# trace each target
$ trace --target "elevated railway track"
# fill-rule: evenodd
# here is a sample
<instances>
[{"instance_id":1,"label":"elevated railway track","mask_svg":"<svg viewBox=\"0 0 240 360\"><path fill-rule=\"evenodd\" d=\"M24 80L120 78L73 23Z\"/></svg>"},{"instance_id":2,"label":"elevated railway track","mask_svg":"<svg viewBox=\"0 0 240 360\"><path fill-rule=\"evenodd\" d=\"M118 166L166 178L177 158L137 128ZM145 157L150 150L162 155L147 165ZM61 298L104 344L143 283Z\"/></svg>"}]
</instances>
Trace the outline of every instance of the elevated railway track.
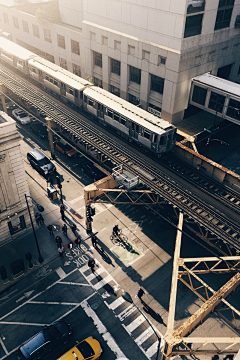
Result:
<instances>
[{"instance_id":1,"label":"elevated railway track","mask_svg":"<svg viewBox=\"0 0 240 360\"><path fill-rule=\"evenodd\" d=\"M145 156L139 156L134 150L124 145L103 132L89 122L83 119L81 115L78 116L68 109L29 85L18 76L1 65L0 68L0 82L11 92L15 94L28 103L36 107L73 136L83 142L94 148L98 153L110 159L114 163L119 164L123 164L124 168L137 176L154 192L171 204L179 209L190 218L208 230L213 234L236 249L240 250L240 229L239 206L240 195L238 198L237 193L232 194L230 200L228 195L224 197L224 191L215 185L216 191L210 191L206 184L199 183L197 193L194 189L194 176L190 177L189 173L185 174L185 183L176 181L171 175L171 172L167 171L156 162L156 164L152 161L147 161ZM187 179L191 179L192 185L187 183ZM235 201L230 201L232 197ZM203 180L207 183L206 179Z\"/></svg>"}]
</instances>

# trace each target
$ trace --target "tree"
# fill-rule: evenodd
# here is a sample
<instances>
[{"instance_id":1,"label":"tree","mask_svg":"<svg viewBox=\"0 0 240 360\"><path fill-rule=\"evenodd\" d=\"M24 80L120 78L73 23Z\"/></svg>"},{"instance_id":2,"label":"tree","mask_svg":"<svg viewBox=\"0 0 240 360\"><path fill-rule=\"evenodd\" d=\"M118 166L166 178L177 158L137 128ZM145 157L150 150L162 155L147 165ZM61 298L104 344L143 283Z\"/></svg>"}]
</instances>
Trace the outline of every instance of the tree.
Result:
<instances>
[{"instance_id":1,"label":"tree","mask_svg":"<svg viewBox=\"0 0 240 360\"><path fill-rule=\"evenodd\" d=\"M55 3L50 5L38 8L35 13L36 20L40 23L42 24L47 22L54 23L59 23L61 22L60 11L59 13L58 3Z\"/></svg>"}]
</instances>

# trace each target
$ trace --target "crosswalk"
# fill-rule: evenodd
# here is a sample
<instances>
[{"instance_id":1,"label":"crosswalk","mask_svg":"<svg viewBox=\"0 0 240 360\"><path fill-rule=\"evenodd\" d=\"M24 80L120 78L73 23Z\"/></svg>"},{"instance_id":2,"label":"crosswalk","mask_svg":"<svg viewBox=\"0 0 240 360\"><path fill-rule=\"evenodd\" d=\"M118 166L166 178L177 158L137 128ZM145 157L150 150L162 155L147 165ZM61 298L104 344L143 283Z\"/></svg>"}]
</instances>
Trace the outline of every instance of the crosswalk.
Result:
<instances>
[{"instance_id":1,"label":"crosswalk","mask_svg":"<svg viewBox=\"0 0 240 360\"><path fill-rule=\"evenodd\" d=\"M106 305L114 314L119 320L126 331L131 337L149 360L153 360L157 353L159 342L153 330L146 320L144 316L142 315L134 304L130 304L121 297L121 296L116 299L116 295L114 295L110 289L114 289L115 293L121 289L114 279L100 263L96 259L96 263L98 267L94 274L90 270L88 266L84 265L78 269L91 286L102 296ZM162 334L156 329L155 330L162 339Z\"/></svg>"}]
</instances>

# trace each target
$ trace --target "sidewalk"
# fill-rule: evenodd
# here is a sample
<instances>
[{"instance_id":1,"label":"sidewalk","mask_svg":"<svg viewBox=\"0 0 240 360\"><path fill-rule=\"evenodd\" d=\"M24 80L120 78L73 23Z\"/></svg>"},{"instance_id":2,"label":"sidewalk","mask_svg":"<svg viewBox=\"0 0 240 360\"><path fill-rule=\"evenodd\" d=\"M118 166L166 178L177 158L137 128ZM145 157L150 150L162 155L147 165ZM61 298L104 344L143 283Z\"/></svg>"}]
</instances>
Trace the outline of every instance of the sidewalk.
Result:
<instances>
[{"instance_id":1,"label":"sidewalk","mask_svg":"<svg viewBox=\"0 0 240 360\"><path fill-rule=\"evenodd\" d=\"M85 223L81 217L81 224L77 220L77 216L74 216L74 212L70 205L66 202L64 202L66 209L65 213L66 223L68 227L67 238L61 230L64 223L61 218L60 209L61 200L52 201L47 197L47 193L43 186L31 177L31 175L27 175L28 182L31 196L36 202L44 207L44 212L42 212L44 220L44 225L35 225L35 230L41 254L44 261L40 264L37 257L39 257L34 236L32 229L17 239L1 247L0 256L0 265L4 265L6 269L8 277L4 282L0 279L0 293L6 290L28 274L45 265L55 258L59 256L57 250L57 246L54 238L58 235L62 238L64 247L67 248L67 244L71 241L75 240L76 236L72 232L69 226L73 223L75 223L77 227L77 232L83 239L87 239L88 235L85 230ZM10 263L22 259L25 267L24 271L15 276L12 275ZM34 266L30 270L29 263L26 259L25 254L30 252L32 256L32 262ZM47 227L50 224L54 225L55 230L53 236L50 235ZM34 213L38 212L36 205L34 208Z\"/></svg>"}]
</instances>

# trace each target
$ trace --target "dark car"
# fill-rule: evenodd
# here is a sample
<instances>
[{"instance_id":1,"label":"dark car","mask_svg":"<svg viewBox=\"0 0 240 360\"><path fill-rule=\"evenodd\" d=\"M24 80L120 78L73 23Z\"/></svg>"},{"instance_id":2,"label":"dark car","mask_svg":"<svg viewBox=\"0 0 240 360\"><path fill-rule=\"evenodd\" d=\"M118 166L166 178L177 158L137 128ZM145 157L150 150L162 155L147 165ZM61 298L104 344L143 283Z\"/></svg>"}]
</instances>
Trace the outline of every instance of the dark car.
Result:
<instances>
[{"instance_id":1,"label":"dark car","mask_svg":"<svg viewBox=\"0 0 240 360\"><path fill-rule=\"evenodd\" d=\"M54 350L54 349L62 344L68 342L69 338L73 332L71 326L64 321L60 320L49 326L44 327L44 329L40 332L28 340L17 349L17 356L18 360L23 360L28 359L30 360L41 359L48 355L50 351Z\"/></svg>"},{"instance_id":2,"label":"dark car","mask_svg":"<svg viewBox=\"0 0 240 360\"><path fill-rule=\"evenodd\" d=\"M32 132L36 134L39 138L43 138L43 139L48 137L47 127L42 124L41 122L37 121L36 121L32 123L31 128Z\"/></svg>"},{"instance_id":3,"label":"dark car","mask_svg":"<svg viewBox=\"0 0 240 360\"><path fill-rule=\"evenodd\" d=\"M94 165L94 164L89 161L81 164L82 171L88 175L93 178L94 181L100 180L102 178L106 176L106 175L97 168Z\"/></svg>"},{"instance_id":4,"label":"dark car","mask_svg":"<svg viewBox=\"0 0 240 360\"><path fill-rule=\"evenodd\" d=\"M54 171L55 173L56 168L52 162L39 150L38 149L34 149L27 153L27 158L33 168L35 168L41 175L46 176L52 174Z\"/></svg>"}]
</instances>

